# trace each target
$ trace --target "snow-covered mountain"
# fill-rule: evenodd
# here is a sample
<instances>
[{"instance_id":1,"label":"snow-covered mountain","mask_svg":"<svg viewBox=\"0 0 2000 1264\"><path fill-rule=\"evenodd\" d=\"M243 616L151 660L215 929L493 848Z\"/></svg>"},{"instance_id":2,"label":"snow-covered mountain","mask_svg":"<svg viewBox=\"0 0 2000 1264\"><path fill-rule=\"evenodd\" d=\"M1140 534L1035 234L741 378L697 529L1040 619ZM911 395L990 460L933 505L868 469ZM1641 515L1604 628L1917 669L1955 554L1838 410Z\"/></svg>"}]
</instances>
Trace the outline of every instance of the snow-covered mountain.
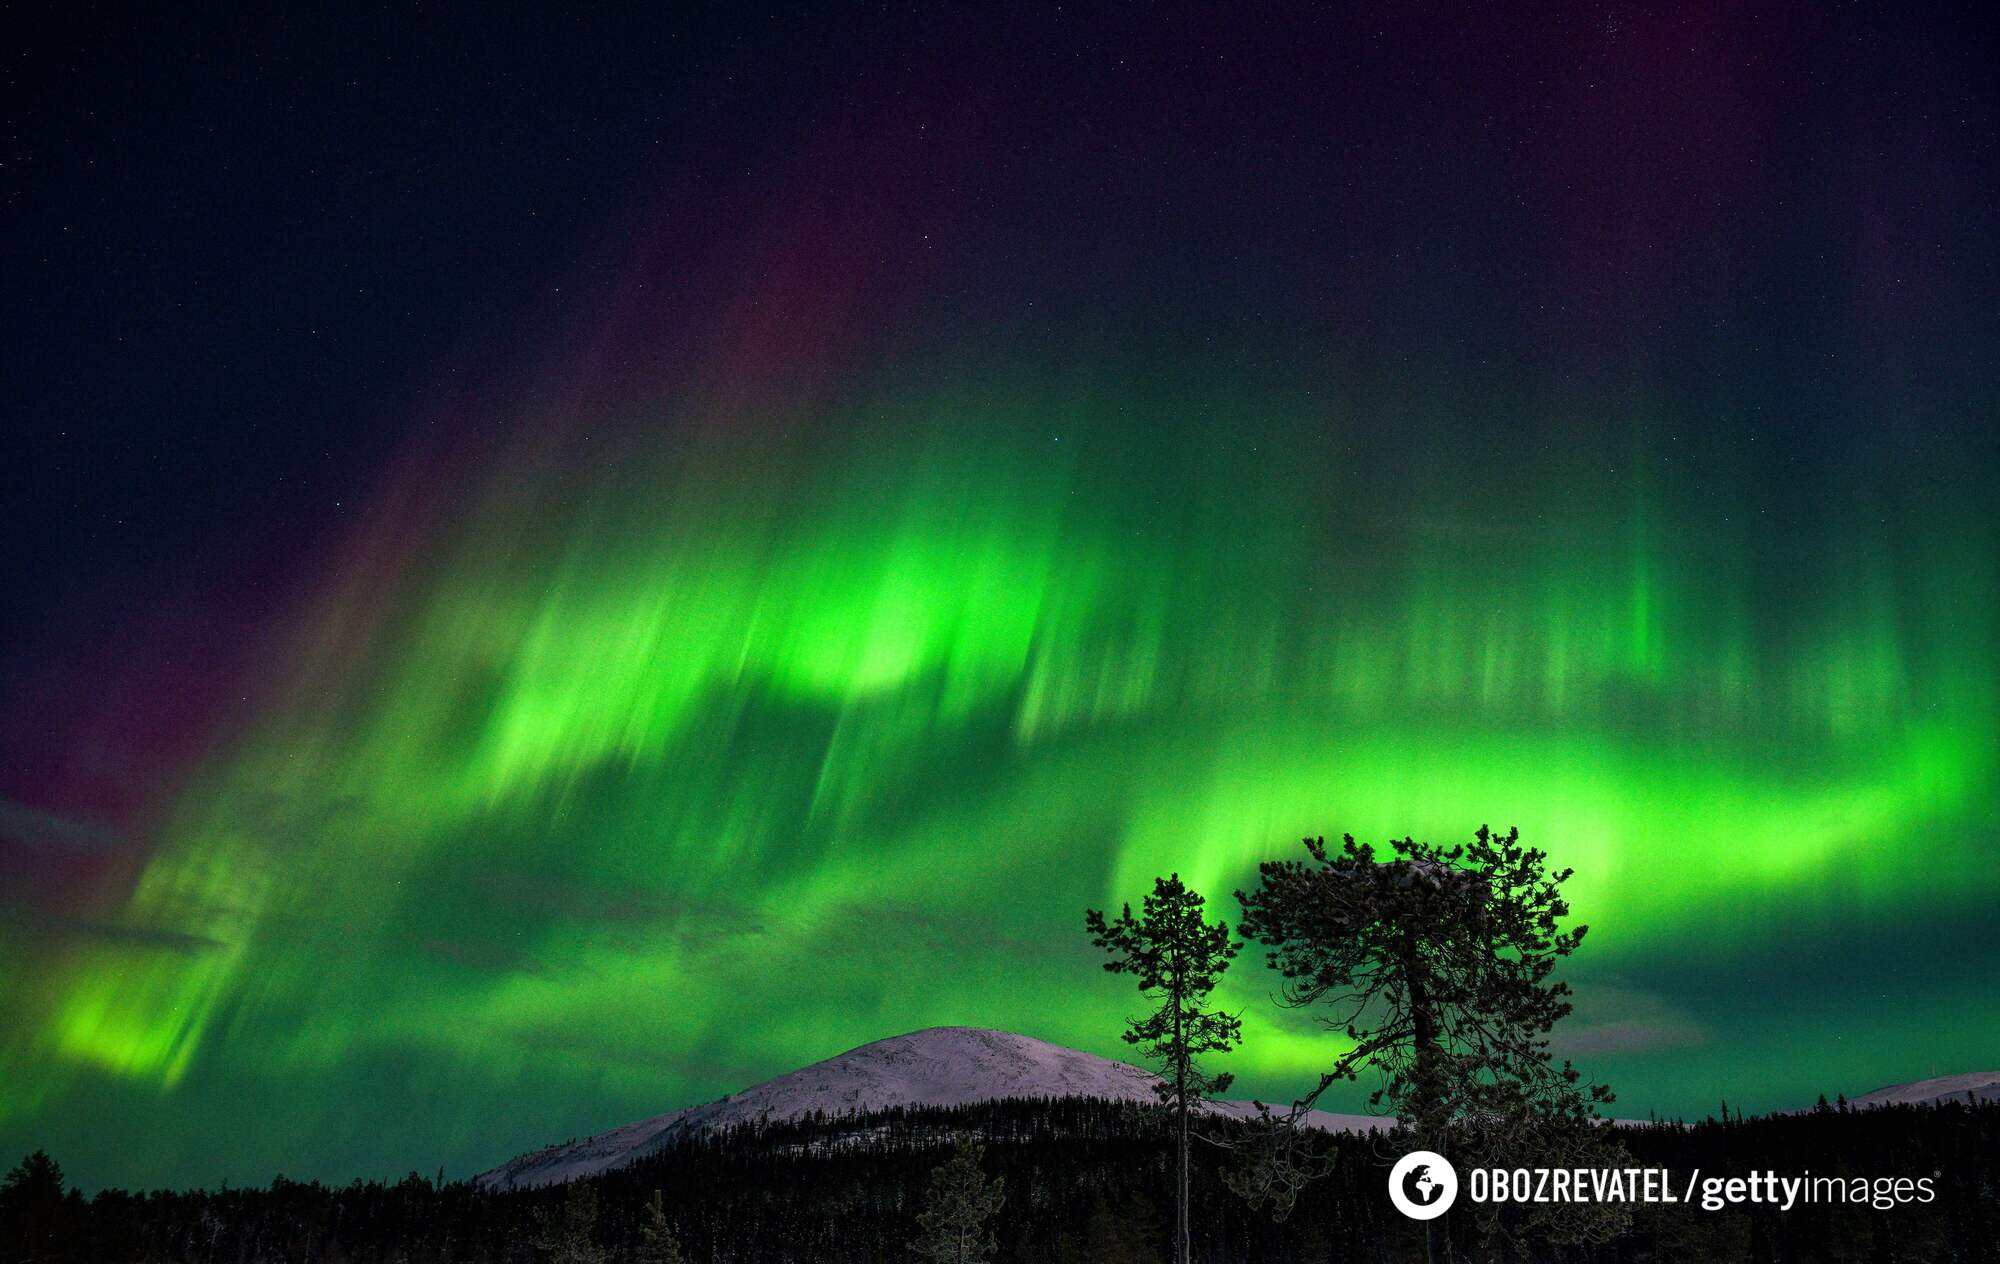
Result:
<instances>
[{"instance_id":1,"label":"snow-covered mountain","mask_svg":"<svg viewBox=\"0 0 2000 1264\"><path fill-rule=\"evenodd\" d=\"M1008 1032L964 1027L937 1027L877 1041L703 1105L677 1110L577 1141L525 1154L477 1178L483 1184L500 1187L548 1185L624 1166L689 1134L746 1124L794 1120L820 1111L828 1115L865 1114L901 1107L947 1107L1007 1099L1087 1098L1135 1102L1154 1101L1155 1075L1131 1065ZM1949 1076L1879 1089L1852 1099L1854 1106L1934 1103L1971 1094L1981 1100L2000 1100L2000 1072ZM1313 1111L1305 1125L1332 1131L1373 1131L1387 1129L1393 1121L1380 1117ZM1215 1103L1215 1112L1244 1118L1254 1114L1254 1105L1244 1100Z\"/></svg>"},{"instance_id":2,"label":"snow-covered mountain","mask_svg":"<svg viewBox=\"0 0 2000 1264\"><path fill-rule=\"evenodd\" d=\"M1857 1106L1903 1105L1932 1105L1955 1100L1963 1103L1969 1096L1978 1101L2000 1101L2000 1072L1975 1072L1934 1078L1878 1089L1850 1099L1850 1104Z\"/></svg>"},{"instance_id":3,"label":"snow-covered mountain","mask_svg":"<svg viewBox=\"0 0 2000 1264\"><path fill-rule=\"evenodd\" d=\"M546 1185L624 1166L690 1133L760 1122L780 1122L813 1114L864 1114L899 1107L949 1107L996 1100L1076 1097L1135 1102L1153 1100L1154 1075L1128 1064L1003 1031L942 1026L877 1041L701 1106L678 1110L577 1141L526 1154L477 1178L481 1183L499 1187ZM1377 1129L1389 1122L1376 1117L1312 1112L1307 1125L1331 1129ZM1244 1116L1255 1113L1250 1102L1218 1103L1219 1112Z\"/></svg>"}]
</instances>

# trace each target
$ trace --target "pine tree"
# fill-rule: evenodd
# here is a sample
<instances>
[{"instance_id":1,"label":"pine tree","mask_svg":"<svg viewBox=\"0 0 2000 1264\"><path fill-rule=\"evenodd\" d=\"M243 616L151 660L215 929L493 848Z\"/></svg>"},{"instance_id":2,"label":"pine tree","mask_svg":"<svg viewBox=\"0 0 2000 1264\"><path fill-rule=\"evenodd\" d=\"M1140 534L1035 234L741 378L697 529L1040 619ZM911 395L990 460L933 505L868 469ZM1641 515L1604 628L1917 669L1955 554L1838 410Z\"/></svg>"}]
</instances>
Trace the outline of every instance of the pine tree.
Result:
<instances>
[{"instance_id":1,"label":"pine tree","mask_svg":"<svg viewBox=\"0 0 2000 1264\"><path fill-rule=\"evenodd\" d=\"M1613 1099L1604 1085L1580 1086L1580 1074L1568 1063L1551 1062L1548 1032L1571 1009L1567 984L1548 980L1556 962L1577 950L1588 928L1558 929L1570 909L1559 893L1572 871L1547 872L1545 853L1480 827L1471 845L1443 848L1406 838L1395 842L1388 860L1348 836L1336 852L1319 839L1304 840L1311 860L1264 863L1256 891L1237 894L1244 910L1242 932L1268 947L1267 962L1283 976L1285 1004L1330 1007L1327 1023L1350 1042L1299 1107L1309 1107L1326 1088L1370 1065L1383 1077L1370 1102L1389 1107L1408 1131L1412 1147L1505 1165L1582 1166L1586 1158L1610 1158L1614 1146L1593 1123L1596 1107ZM1599 1239L1615 1228L1616 1214L1560 1225L1562 1236ZM1447 1248L1441 1219L1431 1221L1433 1255Z\"/></svg>"},{"instance_id":2,"label":"pine tree","mask_svg":"<svg viewBox=\"0 0 2000 1264\"><path fill-rule=\"evenodd\" d=\"M635 1264L685 1264L685 1257L673 1228L664 1211L662 1192L656 1189L643 1209L640 1224L640 1243L633 1257Z\"/></svg>"},{"instance_id":3,"label":"pine tree","mask_svg":"<svg viewBox=\"0 0 2000 1264\"><path fill-rule=\"evenodd\" d=\"M1192 1111L1231 1084L1230 1074L1204 1075L1196 1061L1201 1055L1232 1050L1240 1037L1240 1020L1226 1012L1205 1008L1208 998L1240 948L1224 923L1207 923L1204 897L1184 886L1177 873L1155 881L1154 893L1143 900L1143 916L1135 918L1128 903L1116 921L1108 921L1100 910L1086 910L1086 927L1095 946L1113 955L1105 970L1137 976L1140 991L1159 1005L1155 1012L1129 1022L1122 1039L1142 1048L1162 1074L1157 1093L1176 1118L1177 1176L1174 1260L1185 1264L1191 1257L1189 1157L1189 1127Z\"/></svg>"},{"instance_id":4,"label":"pine tree","mask_svg":"<svg viewBox=\"0 0 2000 1264\"><path fill-rule=\"evenodd\" d=\"M921 1234L911 1247L918 1258L938 1264L986 1264L998 1249L990 1222L1004 1202L1004 1187L1001 1178L987 1178L980 1167L985 1150L962 1133L955 1140L953 1157L932 1172L925 1207L918 1217Z\"/></svg>"}]
</instances>

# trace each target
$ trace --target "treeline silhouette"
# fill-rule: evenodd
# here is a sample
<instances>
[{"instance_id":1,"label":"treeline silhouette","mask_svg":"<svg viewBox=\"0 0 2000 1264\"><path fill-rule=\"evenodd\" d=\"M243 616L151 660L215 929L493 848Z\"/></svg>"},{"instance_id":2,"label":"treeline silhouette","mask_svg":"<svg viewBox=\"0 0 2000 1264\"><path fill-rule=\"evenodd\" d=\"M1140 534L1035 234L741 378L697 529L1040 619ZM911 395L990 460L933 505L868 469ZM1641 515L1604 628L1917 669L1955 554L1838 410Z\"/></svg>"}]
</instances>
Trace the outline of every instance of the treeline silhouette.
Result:
<instances>
[{"instance_id":1,"label":"treeline silhouette","mask_svg":"<svg viewBox=\"0 0 2000 1264\"><path fill-rule=\"evenodd\" d=\"M611 1262L637 1258L644 1205L658 1190L687 1260L706 1264L907 1260L926 1181L961 1133L985 1142L984 1170L1004 1179L1006 1200L994 1222L1001 1260L1055 1264L1134 1264L1167 1259L1167 1211L1156 1199L1172 1182L1169 1122L1157 1109L1105 1101L1013 1101L768 1124L688 1139L626 1168L589 1178L597 1209L585 1257ZM1606 1246L1561 1248L1518 1243L1505 1258L1620 1264L1676 1260L2000 1261L2000 1104L1950 1104L1936 1107L1822 1108L1805 1114L1747 1119L1734 1116L1620 1129L1636 1163L1721 1177L1752 1174L1934 1178L1935 1201L1884 1211L1865 1206L1640 1207L1630 1231ZM54 1161L31 1155L0 1186L0 1259L10 1264L527 1264L552 1258L545 1231L573 1197L564 1187L506 1191L418 1177L337 1186L281 1180L259 1189L81 1193L65 1187ZM1211 1264L1421 1260L1422 1227L1395 1214L1384 1192L1387 1167L1402 1152L1395 1137L1322 1133L1310 1142L1335 1162L1282 1223L1250 1209L1215 1180L1225 1149L1195 1145L1193 1258ZM1504 1258L1472 1238L1470 1217L1455 1217L1459 1259ZM1203 1130L1228 1134L1242 1125L1210 1119Z\"/></svg>"}]
</instances>

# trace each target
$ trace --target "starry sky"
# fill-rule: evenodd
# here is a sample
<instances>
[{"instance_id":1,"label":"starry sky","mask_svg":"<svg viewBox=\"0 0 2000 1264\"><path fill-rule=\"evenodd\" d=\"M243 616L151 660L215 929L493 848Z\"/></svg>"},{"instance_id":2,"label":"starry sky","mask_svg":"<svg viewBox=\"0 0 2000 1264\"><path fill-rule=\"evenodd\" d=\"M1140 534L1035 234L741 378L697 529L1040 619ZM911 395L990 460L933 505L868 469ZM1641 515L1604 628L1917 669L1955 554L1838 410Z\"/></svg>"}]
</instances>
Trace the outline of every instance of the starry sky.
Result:
<instances>
[{"instance_id":1,"label":"starry sky","mask_svg":"<svg viewBox=\"0 0 2000 1264\"><path fill-rule=\"evenodd\" d=\"M5 459L0 469L0 1151L47 1147L86 1187L477 1171L527 1148L703 1100L870 1040L933 1024L995 1026L1111 1055L1133 1000L1092 962L1080 915L1176 869L1218 903L1306 833L1455 837L1510 824L1576 871L1578 1009L1557 1047L1620 1091L1620 1115L1770 1109L1996 1063L2000 1049L2000 657L1994 84L1974 19L1740 7L1556 5L1451 16L1364 9L1226 22L1202 10L678 9L639 19L237 16L214 26L99 13L40 28L5 68ZM1244 1014L1241 1091L1289 1100L1338 1052L1246 953L1222 991Z\"/></svg>"}]
</instances>

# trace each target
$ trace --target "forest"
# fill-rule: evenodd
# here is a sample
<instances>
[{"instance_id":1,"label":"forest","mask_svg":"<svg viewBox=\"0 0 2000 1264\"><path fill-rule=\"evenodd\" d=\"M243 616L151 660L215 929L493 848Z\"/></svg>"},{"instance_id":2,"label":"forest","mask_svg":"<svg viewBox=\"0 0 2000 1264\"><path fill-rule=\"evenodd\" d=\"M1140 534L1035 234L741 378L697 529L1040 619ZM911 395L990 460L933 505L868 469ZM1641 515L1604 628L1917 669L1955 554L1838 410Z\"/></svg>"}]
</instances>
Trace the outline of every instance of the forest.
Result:
<instances>
[{"instance_id":1,"label":"forest","mask_svg":"<svg viewBox=\"0 0 2000 1264\"><path fill-rule=\"evenodd\" d=\"M1033 1264L1147 1264L1168 1259L1172 1117L1153 1106L1073 1100L1009 1102L801 1121L694 1138L621 1170L560 1187L505 1192L419 1176L335 1187L279 1179L260 1189L83 1193L65 1186L53 1160L31 1155L0 1184L0 1259L10 1264L618 1264L647 1259L643 1224L656 1191L681 1259L708 1264L839 1264L912 1259L927 1184L959 1135L975 1135L983 1145L982 1170L999 1180L1003 1199L992 1225L999 1260ZM1458 1257L1624 1264L1677 1260L1989 1261L2000 1259L2000 1197L1991 1168L2000 1147L2000 1104L1950 1104L1934 1107L1820 1107L1801 1114L1746 1118L1726 1112L1695 1122L1668 1121L1618 1130L1635 1163L1710 1174L1935 1175L1936 1200L1883 1212L1863 1206L1741 1206L1713 1213L1683 1206L1638 1207L1631 1228L1607 1244L1567 1246L1483 1238L1474 1216L1449 1217ZM1423 1260L1423 1226L1398 1216L1382 1191L1388 1165L1403 1151L1396 1135L1312 1134L1308 1142L1330 1166L1280 1222L1244 1203L1220 1179L1245 1124L1207 1120L1193 1149L1192 1258L1208 1264Z\"/></svg>"}]
</instances>

